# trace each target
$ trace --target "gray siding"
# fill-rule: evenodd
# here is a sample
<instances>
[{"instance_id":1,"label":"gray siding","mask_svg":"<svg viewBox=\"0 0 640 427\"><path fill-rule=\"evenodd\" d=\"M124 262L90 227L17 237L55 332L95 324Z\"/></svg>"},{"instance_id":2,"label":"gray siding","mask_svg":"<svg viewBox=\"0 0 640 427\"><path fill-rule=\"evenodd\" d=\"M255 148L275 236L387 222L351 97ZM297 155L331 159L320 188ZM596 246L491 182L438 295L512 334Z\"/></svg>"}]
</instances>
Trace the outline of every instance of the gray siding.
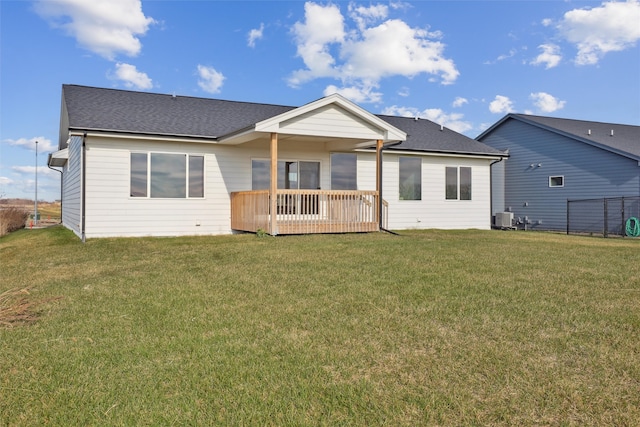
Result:
<instances>
[{"instance_id":1,"label":"gray siding","mask_svg":"<svg viewBox=\"0 0 640 427\"><path fill-rule=\"evenodd\" d=\"M510 157L505 160L504 195L504 208L513 212L516 219L529 220L526 228L546 230L566 230L566 199L581 199L640 195L640 168L636 161L546 130L514 120L508 120L484 138L481 142L498 149L509 149ZM564 187L549 187L549 176L564 176ZM494 195L496 202L500 195Z\"/></svg>"},{"instance_id":2,"label":"gray siding","mask_svg":"<svg viewBox=\"0 0 640 427\"><path fill-rule=\"evenodd\" d=\"M82 156L82 137L78 136L72 136L69 141L69 158L63 172L62 193L63 200L62 221L64 226L70 229L79 236L81 235L81 188L82 182L81 178Z\"/></svg>"}]
</instances>

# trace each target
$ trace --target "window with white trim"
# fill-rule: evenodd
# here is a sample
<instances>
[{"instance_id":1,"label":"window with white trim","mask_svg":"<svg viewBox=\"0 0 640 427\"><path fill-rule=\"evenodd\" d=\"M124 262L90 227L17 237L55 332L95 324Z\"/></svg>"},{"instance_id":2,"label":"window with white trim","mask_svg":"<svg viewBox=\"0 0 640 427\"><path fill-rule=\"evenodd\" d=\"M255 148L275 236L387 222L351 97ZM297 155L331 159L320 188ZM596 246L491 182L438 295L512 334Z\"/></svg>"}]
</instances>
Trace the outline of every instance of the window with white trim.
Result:
<instances>
[{"instance_id":1,"label":"window with white trim","mask_svg":"<svg viewBox=\"0 0 640 427\"><path fill-rule=\"evenodd\" d=\"M421 175L422 165L422 159L419 157L399 157L399 200L421 200L421 187L422 179Z\"/></svg>"},{"instance_id":2,"label":"window with white trim","mask_svg":"<svg viewBox=\"0 0 640 427\"><path fill-rule=\"evenodd\" d=\"M549 187L564 187L564 176L549 176Z\"/></svg>"},{"instance_id":3,"label":"window with white trim","mask_svg":"<svg viewBox=\"0 0 640 427\"><path fill-rule=\"evenodd\" d=\"M445 167L445 196L446 200L472 200L472 167Z\"/></svg>"},{"instance_id":4,"label":"window with white trim","mask_svg":"<svg viewBox=\"0 0 640 427\"><path fill-rule=\"evenodd\" d=\"M331 190L357 190L357 155L353 153L331 153Z\"/></svg>"},{"instance_id":5,"label":"window with white trim","mask_svg":"<svg viewBox=\"0 0 640 427\"><path fill-rule=\"evenodd\" d=\"M204 198L204 156L198 155L167 153L148 153L132 152L130 156L130 196L146 198Z\"/></svg>"}]
</instances>

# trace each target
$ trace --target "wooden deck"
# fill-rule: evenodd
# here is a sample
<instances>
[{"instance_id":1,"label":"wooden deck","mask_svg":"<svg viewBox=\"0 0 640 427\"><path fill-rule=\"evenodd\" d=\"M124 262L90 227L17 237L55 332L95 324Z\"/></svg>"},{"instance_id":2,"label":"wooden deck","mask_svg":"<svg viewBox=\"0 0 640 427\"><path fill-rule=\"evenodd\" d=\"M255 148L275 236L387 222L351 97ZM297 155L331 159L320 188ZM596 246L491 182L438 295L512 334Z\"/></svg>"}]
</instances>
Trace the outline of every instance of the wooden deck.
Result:
<instances>
[{"instance_id":1,"label":"wooden deck","mask_svg":"<svg viewBox=\"0 0 640 427\"><path fill-rule=\"evenodd\" d=\"M308 190L277 190L276 197L275 234L299 234L332 233L367 232L379 231L378 214L378 195L376 191L346 191ZM231 192L231 223L232 229L240 231L257 232L261 230L268 232L271 228L270 198L268 190ZM383 227L386 227L386 215L387 205L383 200Z\"/></svg>"}]
</instances>

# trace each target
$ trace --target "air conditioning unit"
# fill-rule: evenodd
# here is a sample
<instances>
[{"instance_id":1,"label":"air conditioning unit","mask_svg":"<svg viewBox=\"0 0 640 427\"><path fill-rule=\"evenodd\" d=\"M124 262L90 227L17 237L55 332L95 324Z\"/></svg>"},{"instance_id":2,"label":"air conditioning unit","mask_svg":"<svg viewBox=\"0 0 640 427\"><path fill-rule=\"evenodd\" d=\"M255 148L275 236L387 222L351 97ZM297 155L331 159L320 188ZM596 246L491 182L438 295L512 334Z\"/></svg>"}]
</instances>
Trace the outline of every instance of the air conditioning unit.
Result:
<instances>
[{"instance_id":1,"label":"air conditioning unit","mask_svg":"<svg viewBox=\"0 0 640 427\"><path fill-rule=\"evenodd\" d=\"M500 212L495 214L495 226L503 228L508 228L512 227L513 219L514 217L513 212Z\"/></svg>"}]
</instances>

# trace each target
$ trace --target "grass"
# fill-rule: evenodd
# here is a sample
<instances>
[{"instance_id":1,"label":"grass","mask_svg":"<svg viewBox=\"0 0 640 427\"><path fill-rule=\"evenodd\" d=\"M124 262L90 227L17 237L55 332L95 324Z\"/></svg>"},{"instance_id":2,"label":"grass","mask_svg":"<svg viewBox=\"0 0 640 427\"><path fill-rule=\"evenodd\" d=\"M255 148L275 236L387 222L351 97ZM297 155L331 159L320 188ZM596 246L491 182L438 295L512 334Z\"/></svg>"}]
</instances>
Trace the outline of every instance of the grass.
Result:
<instances>
[{"instance_id":1,"label":"grass","mask_svg":"<svg viewBox=\"0 0 640 427\"><path fill-rule=\"evenodd\" d=\"M627 239L608 240L540 233L471 231L411 231L395 237L387 234L304 236L259 239L252 235L177 238L99 239L82 244L69 231L56 227L42 230L21 230L0 239L0 292L28 288L34 322L0 328L0 425L355 425L495 425L637 425L640 413L640 241Z\"/></svg>"}]
</instances>

